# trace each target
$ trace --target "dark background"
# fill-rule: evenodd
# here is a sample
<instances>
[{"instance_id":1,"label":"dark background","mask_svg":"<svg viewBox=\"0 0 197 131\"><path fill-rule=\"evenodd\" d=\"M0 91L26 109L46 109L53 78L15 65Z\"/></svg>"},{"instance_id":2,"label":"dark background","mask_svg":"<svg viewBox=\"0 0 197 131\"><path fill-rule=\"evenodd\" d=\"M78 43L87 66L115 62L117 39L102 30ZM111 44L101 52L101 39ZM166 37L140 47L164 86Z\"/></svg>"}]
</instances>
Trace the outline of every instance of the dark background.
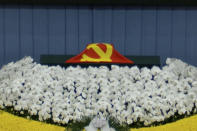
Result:
<instances>
[{"instance_id":1,"label":"dark background","mask_svg":"<svg viewBox=\"0 0 197 131\"><path fill-rule=\"evenodd\" d=\"M103 6L110 5L115 6L124 5L129 6L127 5L134 6L193 6L197 5L197 4L196 0L1 0L0 3L3 4L14 4L33 5L31 4L38 5L81 5L94 5L99 6L97 5Z\"/></svg>"}]
</instances>

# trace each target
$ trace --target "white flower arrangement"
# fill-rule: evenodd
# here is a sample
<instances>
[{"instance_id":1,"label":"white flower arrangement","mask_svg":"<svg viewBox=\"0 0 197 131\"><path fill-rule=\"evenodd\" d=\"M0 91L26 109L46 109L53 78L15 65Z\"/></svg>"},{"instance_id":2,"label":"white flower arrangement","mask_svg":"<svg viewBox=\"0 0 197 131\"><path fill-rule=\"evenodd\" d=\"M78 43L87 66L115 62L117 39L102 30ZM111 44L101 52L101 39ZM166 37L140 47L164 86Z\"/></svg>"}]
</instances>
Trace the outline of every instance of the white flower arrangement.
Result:
<instances>
[{"instance_id":1,"label":"white flower arrangement","mask_svg":"<svg viewBox=\"0 0 197 131\"><path fill-rule=\"evenodd\" d=\"M95 117L90 123L89 125L85 127L86 131L97 131L97 129L100 129L102 131L115 131L115 129L109 127L108 121L104 118L102 116L101 118Z\"/></svg>"},{"instance_id":2,"label":"white flower arrangement","mask_svg":"<svg viewBox=\"0 0 197 131\"><path fill-rule=\"evenodd\" d=\"M156 122L160 122L172 116L177 112L181 115L186 113L190 114L192 110L196 111L197 107L197 68L187 64L177 59L172 59L168 58L166 61L166 65L161 69L155 66L150 69L146 68L139 69L138 67L120 67L113 64L109 70L105 65L98 68L94 67L82 68L80 66L74 67L63 68L59 66L48 66L35 63L31 57L26 57L14 63L12 62L4 66L0 71L0 108L13 107L17 111L25 110L29 112L29 115L38 115L40 121L51 119L56 123L63 124L67 124L71 121L81 121L83 117L95 117L87 128L87 131L89 130L93 131L94 129L100 128L104 131L114 130L109 128L108 122L106 120L102 123L96 116L101 115L105 118L111 117L115 118L121 124L125 123L129 125L139 120L146 125ZM98 126L99 121L101 125Z\"/></svg>"}]
</instances>

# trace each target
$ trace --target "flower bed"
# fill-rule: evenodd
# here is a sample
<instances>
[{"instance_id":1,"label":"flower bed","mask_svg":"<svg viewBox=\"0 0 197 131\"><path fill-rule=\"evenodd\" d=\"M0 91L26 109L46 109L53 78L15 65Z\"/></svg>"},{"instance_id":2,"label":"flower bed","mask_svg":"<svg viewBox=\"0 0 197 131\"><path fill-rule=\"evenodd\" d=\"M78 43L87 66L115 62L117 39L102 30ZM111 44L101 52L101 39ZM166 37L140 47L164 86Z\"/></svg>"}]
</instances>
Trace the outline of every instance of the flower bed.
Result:
<instances>
[{"instance_id":1,"label":"flower bed","mask_svg":"<svg viewBox=\"0 0 197 131\"><path fill-rule=\"evenodd\" d=\"M110 70L106 67L102 66L98 68L94 67L85 68L77 67L69 67L65 69L59 66L46 66L35 63L32 58L28 57L14 63L9 63L0 70L0 108L3 109L13 108L13 111L21 114L25 113L31 117L37 116L39 121L50 121L57 124L68 125L71 123L82 122L87 120L84 118L92 119L96 116L108 119L110 124L113 127L113 122L124 127L138 127L162 124L172 120L176 120L176 116L190 115L196 113L197 97L197 68L187 64L177 59L167 59L166 64L161 70L159 67L154 67L150 69L146 68L139 69L135 66L130 68L126 67L121 67L113 65ZM115 124L114 127L119 128Z\"/></svg>"},{"instance_id":2,"label":"flower bed","mask_svg":"<svg viewBox=\"0 0 197 131\"><path fill-rule=\"evenodd\" d=\"M20 130L27 131L70 131L68 130L67 130L63 127L59 126L55 126L50 124L48 124L41 122L31 120L16 116L6 112L2 111L0 111L0 131L22 131ZM189 131L196 131L197 129L197 115L187 118L185 118L181 120L171 123L159 126L153 127L137 128L139 129L133 128L131 128L130 131ZM84 129L83 131L85 131Z\"/></svg>"},{"instance_id":3,"label":"flower bed","mask_svg":"<svg viewBox=\"0 0 197 131\"><path fill-rule=\"evenodd\" d=\"M55 125L48 124L32 120L23 118L21 117L19 117L15 115L13 115L4 111L0 110L0 131L65 131L65 129L66 128Z\"/></svg>"}]
</instances>

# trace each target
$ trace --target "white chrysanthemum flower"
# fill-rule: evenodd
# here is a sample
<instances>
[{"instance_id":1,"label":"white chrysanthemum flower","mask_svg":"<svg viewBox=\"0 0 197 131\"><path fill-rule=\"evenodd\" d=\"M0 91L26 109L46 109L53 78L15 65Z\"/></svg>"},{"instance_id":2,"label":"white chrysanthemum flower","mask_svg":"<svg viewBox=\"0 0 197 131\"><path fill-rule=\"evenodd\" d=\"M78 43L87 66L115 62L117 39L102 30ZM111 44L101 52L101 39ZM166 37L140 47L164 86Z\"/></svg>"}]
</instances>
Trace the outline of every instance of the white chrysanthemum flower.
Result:
<instances>
[{"instance_id":1,"label":"white chrysanthemum flower","mask_svg":"<svg viewBox=\"0 0 197 131\"><path fill-rule=\"evenodd\" d=\"M54 122L66 124L71 120L81 120L82 117L87 116L93 116L102 113L106 117L110 115L114 117L122 123L126 122L130 124L138 119L148 125L156 121L162 121L166 118L173 116L177 112L180 114L189 114L197 103L197 68L193 66L189 66L181 61L176 59L167 59L167 65L161 69L155 66L150 69L146 68L139 69L138 67L120 67L116 65L111 66L111 71L106 67L102 66L98 68L94 67L83 68L79 67L69 67L65 69L58 66L53 66L49 67L34 63L32 58L27 57L15 63L10 63L2 68L0 71L0 107L13 106L15 110L27 110L32 115L39 115L39 119L42 120L53 118Z\"/></svg>"}]
</instances>

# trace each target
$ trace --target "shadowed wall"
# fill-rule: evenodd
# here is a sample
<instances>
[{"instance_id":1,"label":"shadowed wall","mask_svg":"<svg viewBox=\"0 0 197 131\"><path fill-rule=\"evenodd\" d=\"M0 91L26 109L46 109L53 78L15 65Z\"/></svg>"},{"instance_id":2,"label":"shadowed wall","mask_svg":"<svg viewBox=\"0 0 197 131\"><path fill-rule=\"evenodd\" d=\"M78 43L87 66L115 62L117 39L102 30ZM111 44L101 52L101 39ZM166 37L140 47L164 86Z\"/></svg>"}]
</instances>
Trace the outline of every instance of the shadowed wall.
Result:
<instances>
[{"instance_id":1,"label":"shadowed wall","mask_svg":"<svg viewBox=\"0 0 197 131\"><path fill-rule=\"evenodd\" d=\"M103 6L43 6L12 6L10 5L6 6L0 5L0 65L2 65L12 61L15 61L25 56L31 56L38 62L41 54L63 54L72 55L77 54L85 48L86 44L94 42L104 42L113 43L117 50L124 55L157 55L161 56L161 61L163 64L167 57L174 57L179 58L193 65L197 66L196 54L197 46L197 8L193 7L145 7L123 6L119 7Z\"/></svg>"}]
</instances>

